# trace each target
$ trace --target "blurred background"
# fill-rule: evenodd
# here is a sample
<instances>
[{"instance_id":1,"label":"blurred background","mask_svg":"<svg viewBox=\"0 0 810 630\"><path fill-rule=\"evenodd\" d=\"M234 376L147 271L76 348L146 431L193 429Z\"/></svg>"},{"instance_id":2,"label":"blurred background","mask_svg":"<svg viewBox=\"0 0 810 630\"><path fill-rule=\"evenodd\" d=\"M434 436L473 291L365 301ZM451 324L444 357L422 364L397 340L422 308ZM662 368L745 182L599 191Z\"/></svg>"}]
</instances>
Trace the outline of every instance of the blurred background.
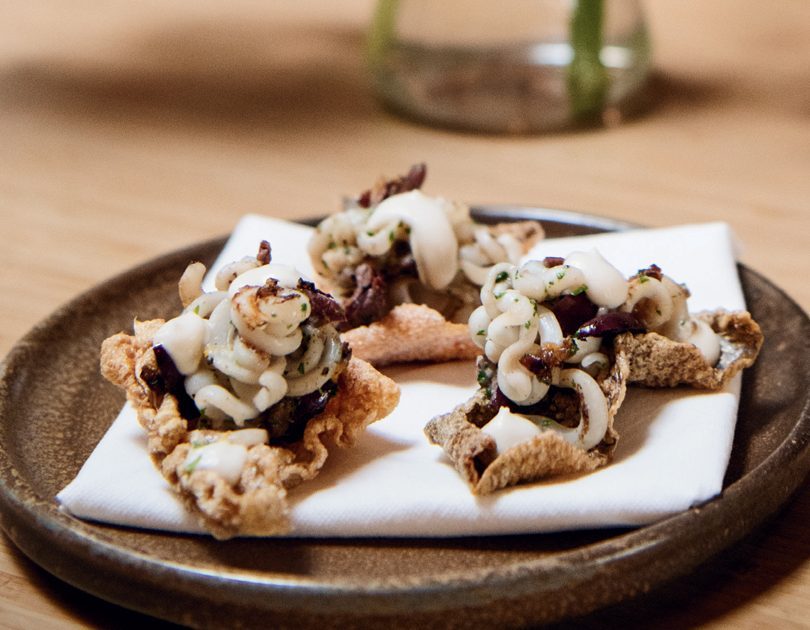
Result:
<instances>
[{"instance_id":1,"label":"blurred background","mask_svg":"<svg viewBox=\"0 0 810 630\"><path fill-rule=\"evenodd\" d=\"M649 36L652 63L643 102L635 117L613 111L594 127L542 133L485 134L425 124L390 111L375 94L366 61L367 37L377 3L371 0L268 2L43 0L28 3L0 0L0 290L0 356L34 324L67 300L113 274L167 251L228 233L241 215L249 211L298 220L335 211L342 195L359 193L383 174L397 175L419 160L428 162L427 192L474 203L517 203L576 210L653 226L713 220L729 221L741 240L741 260L780 284L807 311L810 307L810 241L810 2L795 0L766 3L755 0L660 0L641 2ZM769 566L768 583L735 582L703 607L742 620L779 618L798 627L807 620L804 599L810 580L807 544L785 550L782 540L801 538L797 525L810 515L806 496L765 550L754 548L755 560ZM53 584L13 556L6 575L21 593L64 621L78 614ZM463 23L463 2L454 17Z\"/></svg>"}]
</instances>

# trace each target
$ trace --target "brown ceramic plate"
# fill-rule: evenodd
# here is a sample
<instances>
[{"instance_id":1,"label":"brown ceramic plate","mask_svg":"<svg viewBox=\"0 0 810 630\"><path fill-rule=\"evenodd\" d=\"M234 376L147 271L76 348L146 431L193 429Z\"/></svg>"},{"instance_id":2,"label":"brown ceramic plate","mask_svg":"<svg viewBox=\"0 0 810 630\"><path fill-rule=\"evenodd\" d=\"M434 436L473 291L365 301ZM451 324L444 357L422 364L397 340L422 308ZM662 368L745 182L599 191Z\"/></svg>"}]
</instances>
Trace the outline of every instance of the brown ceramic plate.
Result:
<instances>
[{"instance_id":1,"label":"brown ceramic plate","mask_svg":"<svg viewBox=\"0 0 810 630\"><path fill-rule=\"evenodd\" d=\"M206 537L165 534L82 522L60 512L53 496L71 480L117 414L122 401L120 393L97 374L98 348L105 336L129 327L133 313L147 319L177 311L176 281L190 258L211 262L225 241L215 240L159 258L98 286L60 309L21 340L0 366L0 497L3 529L23 552L57 577L109 601L169 620L194 625L329 626L447 625L451 623L514 625L563 619L629 598L687 572L740 539L770 515L801 485L810 468L810 387L807 358L810 354L810 320L795 303L765 278L742 266L740 272L748 304L765 331L766 342L757 365L746 372L736 437L722 497L641 529L594 530L559 534L430 540L372 539L338 540L265 539L218 542ZM579 214L530 208L483 208L477 214L484 220L540 218L552 236L621 229L629 226Z\"/></svg>"}]
</instances>

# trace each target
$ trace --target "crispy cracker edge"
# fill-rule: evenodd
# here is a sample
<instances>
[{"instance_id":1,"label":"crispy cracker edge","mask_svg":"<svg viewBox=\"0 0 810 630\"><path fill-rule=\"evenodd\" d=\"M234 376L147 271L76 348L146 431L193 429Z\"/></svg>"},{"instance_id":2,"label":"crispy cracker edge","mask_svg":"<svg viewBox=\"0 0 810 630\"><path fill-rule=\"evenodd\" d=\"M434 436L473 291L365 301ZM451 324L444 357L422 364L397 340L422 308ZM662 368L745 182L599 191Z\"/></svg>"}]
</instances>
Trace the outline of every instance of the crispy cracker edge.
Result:
<instances>
[{"instance_id":1,"label":"crispy cracker edge","mask_svg":"<svg viewBox=\"0 0 810 630\"><path fill-rule=\"evenodd\" d=\"M673 387L684 385L713 390L721 388L733 377L742 370L754 364L765 338L759 326L747 311L733 312L718 310L697 314L699 318L708 323L721 337L721 356L717 366L709 365L700 352L693 344L674 341L656 333L633 334L627 333L617 336L615 344L616 356L627 362L630 382L652 387Z\"/></svg>"},{"instance_id":2,"label":"crispy cracker edge","mask_svg":"<svg viewBox=\"0 0 810 630\"><path fill-rule=\"evenodd\" d=\"M600 383L608 405L608 427L600 445L586 452L570 444L555 432L549 430L498 455L494 439L468 420L468 415L475 406L484 402L481 390L450 412L431 419L425 426L425 434L432 443L440 446L474 494L485 495L509 486L570 474L590 472L609 463L618 442L619 434L614 428L614 421L626 393L628 368L626 361L620 357Z\"/></svg>"},{"instance_id":3,"label":"crispy cracker edge","mask_svg":"<svg viewBox=\"0 0 810 630\"><path fill-rule=\"evenodd\" d=\"M473 359L481 352L470 337L468 324L448 322L438 311L424 305L402 304L395 307L382 319L369 325L356 328L343 333L342 338L349 343L355 356L365 360L377 367L406 362L440 362Z\"/></svg>"},{"instance_id":4,"label":"crispy cracker edge","mask_svg":"<svg viewBox=\"0 0 810 630\"><path fill-rule=\"evenodd\" d=\"M330 400L324 412L309 421L301 440L287 448L264 444L251 446L238 484L231 485L214 472L203 470L186 471L186 458L191 448L186 420L180 416L175 399L169 395L164 396L159 408L155 408L154 398L137 376L138 367L151 353L151 338L162 320L154 320L135 327L135 335L117 334L102 343L101 369L104 376L126 391L128 399L135 409L141 424L146 431L149 454L165 478L206 530L221 539L242 535L262 536L287 533L290 529L287 490L317 475L328 456L327 442L342 447L351 447L368 424L386 417L397 406L400 387L362 359L352 358L340 377L338 393Z\"/></svg>"}]
</instances>

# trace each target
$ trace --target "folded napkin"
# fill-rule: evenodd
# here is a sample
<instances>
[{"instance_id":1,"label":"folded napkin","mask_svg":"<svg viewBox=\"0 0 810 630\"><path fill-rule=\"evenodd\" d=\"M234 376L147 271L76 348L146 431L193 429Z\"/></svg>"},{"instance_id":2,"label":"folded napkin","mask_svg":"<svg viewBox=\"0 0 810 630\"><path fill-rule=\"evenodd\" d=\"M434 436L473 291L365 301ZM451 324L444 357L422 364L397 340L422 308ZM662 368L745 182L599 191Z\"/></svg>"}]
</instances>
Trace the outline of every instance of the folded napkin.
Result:
<instances>
[{"instance_id":1,"label":"folded napkin","mask_svg":"<svg viewBox=\"0 0 810 630\"><path fill-rule=\"evenodd\" d=\"M739 395L739 376L722 392L710 393L690 389L662 390L631 388L614 424L621 437L612 463L596 472L507 489L485 497L474 497L439 447L430 445L421 431L426 421L467 399L476 389L474 365L466 362L427 366L408 365L385 370L401 387L401 403L389 417L371 426L353 449L333 449L319 477L289 492L295 537L446 536L507 534L646 524L717 496L721 489L733 438ZM145 438L132 410L126 405L76 477L57 497L63 509L80 518L135 527L184 532L202 531L177 500L147 456ZM744 308L730 231L724 223L713 223L541 241L526 258L541 258L595 247L627 276L654 262L677 281L686 283L691 291L690 310ZM306 275L312 274L305 247L312 228L251 214L240 221L214 267L255 252L262 237L272 243L274 260L296 265Z\"/></svg>"}]
</instances>

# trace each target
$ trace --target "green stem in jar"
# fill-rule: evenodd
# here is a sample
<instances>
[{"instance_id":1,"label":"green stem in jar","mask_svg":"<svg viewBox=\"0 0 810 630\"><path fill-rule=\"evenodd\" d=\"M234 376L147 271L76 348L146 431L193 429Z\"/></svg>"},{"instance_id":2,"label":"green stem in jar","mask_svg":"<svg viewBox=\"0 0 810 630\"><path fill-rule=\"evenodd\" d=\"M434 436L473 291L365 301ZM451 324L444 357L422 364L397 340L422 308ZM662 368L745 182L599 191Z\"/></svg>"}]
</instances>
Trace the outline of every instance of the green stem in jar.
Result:
<instances>
[{"instance_id":1,"label":"green stem in jar","mask_svg":"<svg viewBox=\"0 0 810 630\"><path fill-rule=\"evenodd\" d=\"M384 57L384 50L392 43L397 14L399 7L399 0L379 0L372 18L367 45L367 53L372 69L377 69Z\"/></svg>"},{"instance_id":2,"label":"green stem in jar","mask_svg":"<svg viewBox=\"0 0 810 630\"><path fill-rule=\"evenodd\" d=\"M570 22L570 40L573 56L568 68L567 83L572 115L575 121L589 122L597 120L605 104L609 82L607 71L600 58L603 41L604 0L576 0Z\"/></svg>"}]
</instances>

